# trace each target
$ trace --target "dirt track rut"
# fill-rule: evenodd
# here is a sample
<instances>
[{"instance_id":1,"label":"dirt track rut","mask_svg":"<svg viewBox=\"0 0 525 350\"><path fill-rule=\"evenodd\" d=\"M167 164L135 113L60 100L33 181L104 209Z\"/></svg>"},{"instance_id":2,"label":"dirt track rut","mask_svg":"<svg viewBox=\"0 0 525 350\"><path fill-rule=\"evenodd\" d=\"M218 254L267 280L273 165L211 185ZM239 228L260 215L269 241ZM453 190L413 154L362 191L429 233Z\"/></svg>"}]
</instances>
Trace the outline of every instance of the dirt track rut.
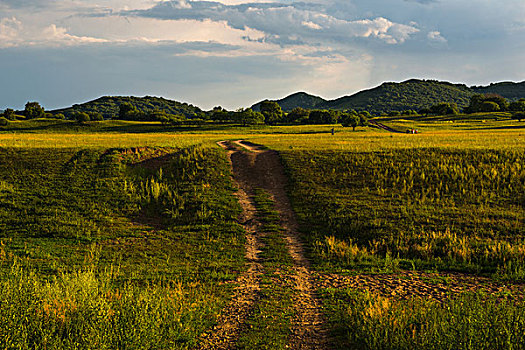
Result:
<instances>
[{"instance_id":1,"label":"dirt track rut","mask_svg":"<svg viewBox=\"0 0 525 350\"><path fill-rule=\"evenodd\" d=\"M246 326L246 321L259 297L260 284L260 280L263 270L259 255L261 246L258 229L260 224L256 219L256 209L253 201L248 195L240 184L237 182L239 189L235 194L243 210L239 220L245 229L246 233L245 255L248 267L246 271L236 281L238 286L235 290L232 300L228 306L222 311L219 317L220 322L211 332L205 335L200 348L203 349L235 349L237 341L241 333ZM226 143L219 143L220 146L228 150L228 156L231 162L231 156L237 150Z\"/></svg>"},{"instance_id":2,"label":"dirt track rut","mask_svg":"<svg viewBox=\"0 0 525 350\"><path fill-rule=\"evenodd\" d=\"M203 349L234 349L236 339L246 326L245 322L258 299L259 282L263 271L258 254L261 246L260 240L261 234L257 231L260 225L256 219L256 210L251 198L254 189L260 188L266 191L275 203L275 208L280 214L280 223L289 253L293 260L292 276L284 276L286 280L291 280L290 288L294 288L293 299L295 316L292 322L291 337L289 343L289 349L327 349L327 338L320 303L317 299L309 263L305 256L303 247L298 237L297 224L285 188L287 181L278 153L241 140L233 142L218 142L220 146L227 150L235 180L240 190L235 194L244 210L240 221L245 227L247 236L246 255L249 266L248 271L237 280L239 285L230 304L221 314L221 322L205 339Z\"/></svg>"}]
</instances>

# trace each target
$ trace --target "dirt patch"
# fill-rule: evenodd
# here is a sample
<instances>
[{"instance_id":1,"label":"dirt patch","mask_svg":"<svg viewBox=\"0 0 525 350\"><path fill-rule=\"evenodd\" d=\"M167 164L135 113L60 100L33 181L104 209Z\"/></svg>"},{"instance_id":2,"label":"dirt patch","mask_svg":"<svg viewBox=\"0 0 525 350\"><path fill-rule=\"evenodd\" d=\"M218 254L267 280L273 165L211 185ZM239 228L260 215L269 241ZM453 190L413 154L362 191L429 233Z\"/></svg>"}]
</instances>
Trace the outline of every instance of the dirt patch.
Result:
<instances>
[{"instance_id":1,"label":"dirt patch","mask_svg":"<svg viewBox=\"0 0 525 350\"><path fill-rule=\"evenodd\" d=\"M238 222L242 224L246 232L245 256L247 263L247 269L236 281L237 286L232 299L228 306L223 310L219 316L219 324L208 333L204 335L200 348L203 349L235 349L238 338L246 326L246 321L259 297L260 285L260 280L263 270L259 256L261 245L259 234L260 223L256 219L256 209L252 199L248 195L243 188L242 184L235 178L239 189L235 194L243 210ZM226 142L219 142L218 145L229 151L228 156L231 162L232 156L236 154L235 148Z\"/></svg>"},{"instance_id":2,"label":"dirt patch","mask_svg":"<svg viewBox=\"0 0 525 350\"><path fill-rule=\"evenodd\" d=\"M315 284L317 288L348 288L376 293L386 297L402 300L419 297L443 302L464 292L483 292L489 295L502 297L511 295L515 300L524 300L525 293L523 284L498 282L480 276L457 273L430 273L415 271L405 271L393 274L381 274L371 275L361 274L353 276L343 276L336 274L319 274Z\"/></svg>"},{"instance_id":3,"label":"dirt patch","mask_svg":"<svg viewBox=\"0 0 525 350\"><path fill-rule=\"evenodd\" d=\"M238 149L242 148L246 150L233 153L231 158L233 165L234 175L243 188L248 188L248 192L256 188L261 188L268 192L271 197L280 216L280 225L284 230L283 234L290 254L293 260L293 279L296 292L293 298L296 317L293 321L290 349L323 349L327 347L327 331L324 327L321 306L316 296L313 280L310 270L310 265L305 256L303 246L299 239L298 226L286 192L287 179L279 155L276 151L268 150L261 146L243 140L234 142Z\"/></svg>"}]
</instances>

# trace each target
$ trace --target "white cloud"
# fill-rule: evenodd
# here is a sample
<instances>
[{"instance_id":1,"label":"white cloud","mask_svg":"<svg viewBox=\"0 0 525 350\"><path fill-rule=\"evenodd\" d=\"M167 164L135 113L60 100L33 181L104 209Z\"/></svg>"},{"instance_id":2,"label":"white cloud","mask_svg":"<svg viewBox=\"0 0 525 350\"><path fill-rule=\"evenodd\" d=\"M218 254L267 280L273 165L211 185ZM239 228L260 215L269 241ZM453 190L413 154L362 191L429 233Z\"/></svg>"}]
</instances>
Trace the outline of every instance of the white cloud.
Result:
<instances>
[{"instance_id":1,"label":"white cloud","mask_svg":"<svg viewBox=\"0 0 525 350\"><path fill-rule=\"evenodd\" d=\"M183 1L184 6L180 7L181 1L163 1L148 10L133 11L120 13L124 15L139 16L170 20L193 19L197 20L226 21L231 27L239 29L252 28L265 33L275 41L285 45L290 42L291 36L315 44L322 42L348 43L348 39L363 38L377 38L389 44L403 43L413 34L420 30L414 26L393 22L381 16L374 19L348 20L335 17L327 14L319 10L319 5L303 3L246 3L239 5L225 5L219 2L189 1Z\"/></svg>"},{"instance_id":2,"label":"white cloud","mask_svg":"<svg viewBox=\"0 0 525 350\"><path fill-rule=\"evenodd\" d=\"M0 47L4 46L5 47L13 46L11 43L17 38L23 27L21 22L14 17L9 18L4 18L0 19Z\"/></svg>"},{"instance_id":3,"label":"white cloud","mask_svg":"<svg viewBox=\"0 0 525 350\"><path fill-rule=\"evenodd\" d=\"M429 40L441 43L447 43L447 39L443 37L439 31L432 31L427 34L427 37Z\"/></svg>"},{"instance_id":4,"label":"white cloud","mask_svg":"<svg viewBox=\"0 0 525 350\"><path fill-rule=\"evenodd\" d=\"M310 21L304 21L303 20L302 25L311 29L318 30L322 29L322 27L320 25Z\"/></svg>"},{"instance_id":5,"label":"white cloud","mask_svg":"<svg viewBox=\"0 0 525 350\"><path fill-rule=\"evenodd\" d=\"M472 85L500 80L523 80L525 5L524 0L507 0L500 2L481 0L474 6L466 0L262 0L170 1L148 0L0 0L0 75L12 82L12 87L0 89L0 108L11 105L16 98L22 103L31 98L62 106L105 94L155 94L191 101L204 107L220 104L230 107L244 106L263 98L280 98L294 91L303 90L326 97L337 97L390 80L400 81L415 77L462 81ZM83 82L81 89L76 88L79 80Z\"/></svg>"},{"instance_id":6,"label":"white cloud","mask_svg":"<svg viewBox=\"0 0 525 350\"><path fill-rule=\"evenodd\" d=\"M83 36L77 36L69 34L66 28L60 27L55 24L43 27L34 24L24 25L21 21L14 17L10 18L4 18L0 19L0 48L4 48L22 46L50 46L73 45L87 43L95 43L108 42L104 39Z\"/></svg>"}]
</instances>

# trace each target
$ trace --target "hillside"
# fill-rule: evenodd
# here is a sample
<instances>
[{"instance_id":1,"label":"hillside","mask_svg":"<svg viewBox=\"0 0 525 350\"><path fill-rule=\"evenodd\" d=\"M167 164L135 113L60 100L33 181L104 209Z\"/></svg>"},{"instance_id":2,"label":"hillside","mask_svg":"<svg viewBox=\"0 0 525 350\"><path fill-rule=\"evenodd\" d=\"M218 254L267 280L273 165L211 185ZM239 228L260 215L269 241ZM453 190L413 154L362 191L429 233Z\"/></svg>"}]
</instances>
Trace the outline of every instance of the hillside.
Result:
<instances>
[{"instance_id":1,"label":"hillside","mask_svg":"<svg viewBox=\"0 0 525 350\"><path fill-rule=\"evenodd\" d=\"M479 93L497 93L508 99L515 100L525 97L525 82L519 83L506 82L493 84L485 87L469 87L463 84L456 84L431 80L424 80L412 79L399 83L386 82L377 87L359 92L355 94L327 101L315 96L304 93L297 93L276 101L280 104L283 110L288 111L296 107L311 109L330 109L343 110L352 109L369 111L374 114L391 111L418 110L429 107L440 102L456 103L461 108L466 107L472 95ZM257 109L260 103L256 103L252 108Z\"/></svg>"},{"instance_id":2,"label":"hillside","mask_svg":"<svg viewBox=\"0 0 525 350\"><path fill-rule=\"evenodd\" d=\"M320 105L324 105L327 101L320 97L308 94L304 92L298 92L276 101L280 105L283 110L288 112L292 110L297 107L300 107L308 109L317 109ZM256 111L260 110L260 102L255 104L251 108Z\"/></svg>"},{"instance_id":3,"label":"hillside","mask_svg":"<svg viewBox=\"0 0 525 350\"><path fill-rule=\"evenodd\" d=\"M54 110L50 112L56 114L61 113L68 117L75 111L86 112L99 112L106 118L111 118L119 113L119 106L124 103L130 103L140 110L144 112L152 111L156 109L163 111L169 114L183 114L188 117L192 117L201 112L199 108L192 105L162 98L163 97L149 97L151 96L141 97L111 96L106 96L81 104L76 104L68 108Z\"/></svg>"},{"instance_id":4,"label":"hillside","mask_svg":"<svg viewBox=\"0 0 525 350\"><path fill-rule=\"evenodd\" d=\"M341 97L341 98L327 102L323 107L329 109L346 110L344 109L367 110L373 113L378 113L388 111L418 110L422 108L429 107L440 102L445 102L456 103L461 107L467 107L470 97L474 94L467 86L429 80L417 80L413 79L400 83L385 83L373 89L362 91L350 96Z\"/></svg>"},{"instance_id":5,"label":"hillside","mask_svg":"<svg viewBox=\"0 0 525 350\"><path fill-rule=\"evenodd\" d=\"M521 98L525 98L525 82L516 83L512 82L502 82L498 83L493 83L488 86L474 86L470 88L475 92L484 94L491 93L498 94L510 100L517 100Z\"/></svg>"}]
</instances>

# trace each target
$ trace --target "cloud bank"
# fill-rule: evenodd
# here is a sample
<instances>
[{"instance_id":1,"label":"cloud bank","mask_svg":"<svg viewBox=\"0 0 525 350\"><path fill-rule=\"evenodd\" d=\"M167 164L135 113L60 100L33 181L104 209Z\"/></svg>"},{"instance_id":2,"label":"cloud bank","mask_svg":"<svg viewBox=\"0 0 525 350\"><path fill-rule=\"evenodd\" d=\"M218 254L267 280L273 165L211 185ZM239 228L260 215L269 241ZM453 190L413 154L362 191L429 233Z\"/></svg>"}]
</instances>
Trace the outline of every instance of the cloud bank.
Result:
<instances>
[{"instance_id":1,"label":"cloud bank","mask_svg":"<svg viewBox=\"0 0 525 350\"><path fill-rule=\"evenodd\" d=\"M522 39L525 34L525 2L517 0L471 2L466 0L262 0L169 1L149 0L0 0L0 75L11 84L0 86L0 108L21 106L29 100L40 100L47 108L58 107L107 94L159 95L196 104L204 108L220 104L229 108L245 106L264 98L280 98L291 92L303 90L327 98L334 98L377 85L384 81L399 81L415 77L479 84L504 80L525 81L525 46Z\"/></svg>"},{"instance_id":2,"label":"cloud bank","mask_svg":"<svg viewBox=\"0 0 525 350\"><path fill-rule=\"evenodd\" d=\"M151 9L145 10L123 12L122 15L140 16L168 20L201 20L224 21L233 28L240 29L252 28L264 32L271 41L284 45L290 43L296 37L312 43L327 42L334 42L343 43L356 38L377 38L389 44L403 43L413 34L420 30L414 26L393 22L385 18L379 17L372 19L350 20L340 19L319 11L319 5L309 5L305 3L252 3L236 5L226 5L219 2L178 0L160 2Z\"/></svg>"}]
</instances>

